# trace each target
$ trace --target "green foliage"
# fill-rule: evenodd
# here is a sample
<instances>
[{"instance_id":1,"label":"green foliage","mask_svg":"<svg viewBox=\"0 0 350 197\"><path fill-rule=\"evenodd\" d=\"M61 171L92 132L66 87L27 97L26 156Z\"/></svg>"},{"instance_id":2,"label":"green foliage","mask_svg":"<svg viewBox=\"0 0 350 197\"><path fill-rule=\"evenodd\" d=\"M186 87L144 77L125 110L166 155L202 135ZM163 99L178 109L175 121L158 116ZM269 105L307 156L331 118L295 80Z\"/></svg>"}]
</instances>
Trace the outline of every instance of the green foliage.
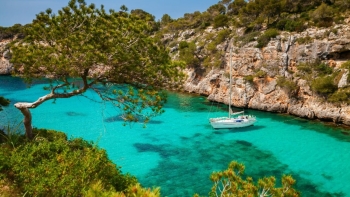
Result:
<instances>
[{"instance_id":1,"label":"green foliage","mask_svg":"<svg viewBox=\"0 0 350 197\"><path fill-rule=\"evenodd\" d=\"M1 27L0 25L0 40L7 39L11 39L15 37L16 35L20 38L23 38L25 34L24 33L25 26L26 27L30 25L23 26L20 24L16 24L10 27Z\"/></svg>"},{"instance_id":2,"label":"green foliage","mask_svg":"<svg viewBox=\"0 0 350 197\"><path fill-rule=\"evenodd\" d=\"M37 15L31 26L26 28L27 38L11 44L12 57L11 61L14 65L16 74L24 78L28 81L45 76L50 76L55 79L49 87L51 94L31 107L36 107L47 100L61 98L67 98L84 93L88 89L94 90L103 100L111 102L124 112L123 117L125 121L134 121L142 118L147 122L150 118L163 112L162 107L166 99L163 92L159 91L162 87L176 88L180 85L183 75L181 70L183 63L173 62L164 47L157 38L151 36L153 29L152 16L141 10L137 10L130 14L122 10L118 12L111 10L107 13L102 6L99 10L94 4L87 5L84 0L70 0L67 6L58 11L58 14L52 14L50 9ZM138 99L130 93L130 89L120 92L115 89L117 84L127 84L142 90L137 92ZM26 127L26 132L30 134L30 127ZM78 81L81 87L74 86ZM105 88L96 88L102 85Z\"/></svg>"},{"instance_id":3,"label":"green foliage","mask_svg":"<svg viewBox=\"0 0 350 197\"><path fill-rule=\"evenodd\" d=\"M260 34L260 32L254 31L256 32L251 32L244 35L236 38L235 41L235 43L239 44L239 46L243 46L248 43L256 40L254 39L257 38Z\"/></svg>"},{"instance_id":4,"label":"green foliage","mask_svg":"<svg viewBox=\"0 0 350 197\"><path fill-rule=\"evenodd\" d=\"M303 73L310 74L311 74L313 70L311 65L308 63L301 63L297 65L297 67L298 71Z\"/></svg>"},{"instance_id":5,"label":"green foliage","mask_svg":"<svg viewBox=\"0 0 350 197\"><path fill-rule=\"evenodd\" d=\"M277 85L285 90L289 94L293 94L297 92L295 91L297 91L299 87L295 82L284 77L278 77L277 80Z\"/></svg>"},{"instance_id":6,"label":"green foliage","mask_svg":"<svg viewBox=\"0 0 350 197\"><path fill-rule=\"evenodd\" d=\"M165 26L174 20L169 16L171 15L166 14L165 13L162 17L160 22L161 26Z\"/></svg>"},{"instance_id":7,"label":"green foliage","mask_svg":"<svg viewBox=\"0 0 350 197\"><path fill-rule=\"evenodd\" d=\"M118 167L109 160L105 151L96 147L91 143L81 139L74 139L68 140L65 134L63 133L40 129L35 131L36 136L33 141L25 141L20 145L11 150L2 146L0 150L0 170L1 174L12 179L17 185L20 190L30 196L80 196L90 190L90 186L96 183L100 183L103 190L108 191L125 191L131 185L135 185L137 182L136 178L127 174L123 175Z\"/></svg>"},{"instance_id":8,"label":"green foliage","mask_svg":"<svg viewBox=\"0 0 350 197\"><path fill-rule=\"evenodd\" d=\"M160 188L148 189L150 188L143 188L138 184L129 186L125 191L121 192L116 192L108 190L106 191L101 183L102 182L97 182L90 187L88 191L85 192L84 196L87 197L124 197L128 196L141 197L160 197Z\"/></svg>"},{"instance_id":9,"label":"green foliage","mask_svg":"<svg viewBox=\"0 0 350 197\"><path fill-rule=\"evenodd\" d=\"M307 80L311 80L318 76L323 76L333 74L333 69L323 62L322 62L318 59L312 62L301 63L297 65L297 68L303 78Z\"/></svg>"},{"instance_id":10,"label":"green foliage","mask_svg":"<svg viewBox=\"0 0 350 197\"><path fill-rule=\"evenodd\" d=\"M322 76L324 77L319 77L315 79L311 82L311 85L312 89L318 93L323 95L326 96L333 93L337 90L337 86L334 84L334 80L333 77L329 76Z\"/></svg>"},{"instance_id":11,"label":"green foliage","mask_svg":"<svg viewBox=\"0 0 350 197\"><path fill-rule=\"evenodd\" d=\"M199 60L196 55L196 44L193 42L187 43L189 42L183 41L179 43L179 59L187 64L187 66L195 66L199 65Z\"/></svg>"},{"instance_id":12,"label":"green foliage","mask_svg":"<svg viewBox=\"0 0 350 197\"><path fill-rule=\"evenodd\" d=\"M20 143L24 141L23 136L20 131L20 127L21 121L20 123L12 125L8 124L7 126L2 129L0 129L0 144L2 144L8 148L14 148Z\"/></svg>"},{"instance_id":13,"label":"green foliage","mask_svg":"<svg viewBox=\"0 0 350 197\"><path fill-rule=\"evenodd\" d=\"M341 68L347 69L349 71L347 79L347 82L350 83L350 61L345 61L347 62L342 63Z\"/></svg>"},{"instance_id":14,"label":"green foliage","mask_svg":"<svg viewBox=\"0 0 350 197\"><path fill-rule=\"evenodd\" d=\"M217 37L215 38L215 42L218 44L223 42L224 41L228 38L230 34L230 30L228 29L224 29L222 30L217 33Z\"/></svg>"},{"instance_id":15,"label":"green foliage","mask_svg":"<svg viewBox=\"0 0 350 197\"><path fill-rule=\"evenodd\" d=\"M138 20L142 20L146 22L151 29L150 28L150 32L154 32L159 30L159 26L160 24L155 21L155 16L154 16L147 12L141 9L134 9L136 10L131 10L130 15L138 19Z\"/></svg>"},{"instance_id":16,"label":"green foliage","mask_svg":"<svg viewBox=\"0 0 350 197\"><path fill-rule=\"evenodd\" d=\"M251 177L243 178L245 169L244 165L234 161L232 161L226 170L212 173L210 178L213 183L213 185L209 194L210 197L221 196L229 197L258 196L296 196L294 197L300 196L299 192L294 189L293 186L295 184L295 180L289 175L283 175L281 187L276 187L275 184L276 180L275 177L266 177L259 179L256 184ZM199 197L196 193L195 197Z\"/></svg>"},{"instance_id":17,"label":"green foliage","mask_svg":"<svg viewBox=\"0 0 350 197\"><path fill-rule=\"evenodd\" d=\"M217 51L217 45L221 44L223 42L227 39L228 39L230 34L230 30L226 29L224 29L220 31L215 35L216 34L208 34L207 37L208 40L211 40L211 42L205 47L207 51L211 52L210 53L215 55L215 54Z\"/></svg>"},{"instance_id":18,"label":"green foliage","mask_svg":"<svg viewBox=\"0 0 350 197\"><path fill-rule=\"evenodd\" d=\"M189 47L189 43L185 41L181 41L179 44L179 49L181 49L179 50L184 49Z\"/></svg>"},{"instance_id":19,"label":"green foliage","mask_svg":"<svg viewBox=\"0 0 350 197\"><path fill-rule=\"evenodd\" d=\"M286 19L282 19L277 22L276 27L277 29L287 31L294 32L292 31L299 32L300 32L306 29L306 26L304 25L305 21L302 19L292 19L284 18Z\"/></svg>"},{"instance_id":20,"label":"green foliage","mask_svg":"<svg viewBox=\"0 0 350 197\"><path fill-rule=\"evenodd\" d=\"M214 28L216 28L228 26L228 24L229 18L225 15L219 15L215 17L214 20Z\"/></svg>"},{"instance_id":21,"label":"green foliage","mask_svg":"<svg viewBox=\"0 0 350 197\"><path fill-rule=\"evenodd\" d=\"M335 103L341 103L345 102L345 103L349 104L349 96L350 96L349 92L343 90L339 90L330 95L328 99L326 99L330 102Z\"/></svg>"},{"instance_id":22,"label":"green foliage","mask_svg":"<svg viewBox=\"0 0 350 197\"><path fill-rule=\"evenodd\" d=\"M316 64L314 67L314 69L318 74L322 76L331 74L333 73L333 69L326 64L324 63L319 63L321 64Z\"/></svg>"},{"instance_id":23,"label":"green foliage","mask_svg":"<svg viewBox=\"0 0 350 197\"><path fill-rule=\"evenodd\" d=\"M307 37L299 37L296 41L300 44L307 44L312 42L314 40L309 36L305 36Z\"/></svg>"},{"instance_id":24,"label":"green foliage","mask_svg":"<svg viewBox=\"0 0 350 197\"><path fill-rule=\"evenodd\" d=\"M254 79L254 76L250 75L246 75L248 76L244 76L244 80L250 83L252 83Z\"/></svg>"},{"instance_id":25,"label":"green foliage","mask_svg":"<svg viewBox=\"0 0 350 197\"><path fill-rule=\"evenodd\" d=\"M271 38L275 38L275 37L280 34L279 33L277 29L269 29L265 31L264 34L263 34L259 37L257 41L258 41L257 48L261 48L266 46L270 40Z\"/></svg>"},{"instance_id":26,"label":"green foliage","mask_svg":"<svg viewBox=\"0 0 350 197\"><path fill-rule=\"evenodd\" d=\"M322 3L312 14L312 18L316 25L320 27L328 27L332 25L333 23L333 18L334 12L332 8L326 4L324 3Z\"/></svg>"},{"instance_id":27,"label":"green foliage","mask_svg":"<svg viewBox=\"0 0 350 197\"><path fill-rule=\"evenodd\" d=\"M2 111L2 107L4 106L8 106L10 103L11 102L7 99L1 96L0 97L0 111Z\"/></svg>"},{"instance_id":28,"label":"green foliage","mask_svg":"<svg viewBox=\"0 0 350 197\"><path fill-rule=\"evenodd\" d=\"M350 69L350 61L349 60L347 61L343 63L342 62L341 68L348 69Z\"/></svg>"},{"instance_id":29,"label":"green foliage","mask_svg":"<svg viewBox=\"0 0 350 197\"><path fill-rule=\"evenodd\" d=\"M266 72L262 70L258 70L254 75L254 77L263 78L264 78L268 75L267 74Z\"/></svg>"}]
</instances>

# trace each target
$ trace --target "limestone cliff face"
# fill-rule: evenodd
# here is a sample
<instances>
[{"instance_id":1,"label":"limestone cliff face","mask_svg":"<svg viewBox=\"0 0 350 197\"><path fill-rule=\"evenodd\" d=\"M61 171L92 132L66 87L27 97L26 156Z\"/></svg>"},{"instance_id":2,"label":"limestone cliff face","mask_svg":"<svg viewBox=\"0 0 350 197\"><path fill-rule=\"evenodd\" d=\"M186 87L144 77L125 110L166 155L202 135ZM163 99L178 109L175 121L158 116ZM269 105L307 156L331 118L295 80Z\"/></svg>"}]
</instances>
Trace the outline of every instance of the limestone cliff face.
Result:
<instances>
[{"instance_id":1,"label":"limestone cliff face","mask_svg":"<svg viewBox=\"0 0 350 197\"><path fill-rule=\"evenodd\" d=\"M326 102L311 90L309 82L292 74L297 71L297 64L304 62L309 62L317 59L321 59L329 66L342 70L342 75L339 80L338 87L343 88L349 86L347 78L349 70L340 69L340 65L344 62L350 60L350 19L347 19L343 25L336 25L330 28L310 28L303 32L299 33L282 32L279 36L269 42L267 46L261 49L255 47L257 43L256 39L250 42L230 45L230 43L235 43L234 39L225 41L217 45L216 49L220 51L224 54L221 67L206 67L202 66L185 69L188 76L184 84L184 89L189 92L196 93L207 96L209 100L220 102L228 104L229 100L229 62L230 56L229 49L232 48L232 62L233 74L232 93L231 98L234 106L281 113L287 113L301 117L313 119L318 119L350 125L350 105L344 104L334 104ZM218 33L220 29L207 28L205 31L197 32L194 30L188 30L172 34L167 34L163 36L164 43L178 43L181 41L194 41L198 43L196 54L199 59L205 59L207 52L203 45L211 42L209 35ZM9 50L5 47L10 41L2 41L0 44L0 74L10 74L13 66L9 63L10 55ZM297 91L292 94L276 84L278 76L283 76L295 82L299 87ZM169 48L174 59L178 58L178 46L176 44ZM262 77L255 76L252 81L246 80L246 76L254 76L259 69L267 74ZM242 35L242 29L229 29L237 35Z\"/></svg>"},{"instance_id":2,"label":"limestone cliff face","mask_svg":"<svg viewBox=\"0 0 350 197\"><path fill-rule=\"evenodd\" d=\"M10 57L10 52L8 48L7 50L7 46L10 41L11 40L2 40L4 41L0 41L0 75L6 75L11 73L12 69L12 65L9 61Z\"/></svg>"},{"instance_id":3,"label":"limestone cliff face","mask_svg":"<svg viewBox=\"0 0 350 197\"><path fill-rule=\"evenodd\" d=\"M233 71L232 102L234 106L281 113L287 113L301 117L313 119L317 119L350 125L350 106L346 104L334 104L327 102L312 91L308 82L300 77L296 77L293 73L297 70L296 64L303 62L309 62L319 58L328 65L342 71L342 75L338 83L338 87L348 87L347 81L348 71L340 68L341 64L346 61L350 60L350 27L348 19L344 25L337 25L331 28L324 29L320 28L310 28L303 32L297 33L282 32L279 36L269 42L267 46L261 49L255 47L257 43L256 41L250 42L242 46L233 45L232 63ZM191 68L187 69L188 78L184 85L186 91L207 96L209 100L220 102L227 104L229 97L229 51L228 42L225 42L216 48L223 50L225 56L224 61L224 68ZM277 85L277 80L278 76L283 76L295 82L299 87L297 91L292 95L287 91ZM261 78L256 77L251 81L245 80L245 77L254 75L259 70L264 71L267 75ZM194 40L193 37L197 36L196 40L203 40L197 38L203 35L192 34L187 40ZM308 42L300 44L301 38L309 40ZM179 40L185 39L180 37Z\"/></svg>"}]
</instances>

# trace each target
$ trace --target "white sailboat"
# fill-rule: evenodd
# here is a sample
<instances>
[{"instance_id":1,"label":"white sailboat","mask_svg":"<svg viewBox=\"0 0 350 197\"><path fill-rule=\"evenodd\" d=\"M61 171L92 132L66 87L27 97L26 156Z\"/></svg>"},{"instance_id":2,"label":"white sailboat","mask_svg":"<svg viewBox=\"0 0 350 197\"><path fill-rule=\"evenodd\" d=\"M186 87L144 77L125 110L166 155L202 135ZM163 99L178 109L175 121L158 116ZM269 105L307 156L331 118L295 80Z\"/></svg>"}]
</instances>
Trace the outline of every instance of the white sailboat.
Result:
<instances>
[{"instance_id":1,"label":"white sailboat","mask_svg":"<svg viewBox=\"0 0 350 197\"><path fill-rule=\"evenodd\" d=\"M228 117L222 117L210 118L209 120L211 124L214 129L229 128L238 128L245 127L253 125L256 121L256 117L251 115L244 115L244 111L237 112L233 113L231 107L231 102L232 98L231 94L232 84L232 47L230 50L230 63L229 92L230 97L229 100L229 108Z\"/></svg>"}]
</instances>

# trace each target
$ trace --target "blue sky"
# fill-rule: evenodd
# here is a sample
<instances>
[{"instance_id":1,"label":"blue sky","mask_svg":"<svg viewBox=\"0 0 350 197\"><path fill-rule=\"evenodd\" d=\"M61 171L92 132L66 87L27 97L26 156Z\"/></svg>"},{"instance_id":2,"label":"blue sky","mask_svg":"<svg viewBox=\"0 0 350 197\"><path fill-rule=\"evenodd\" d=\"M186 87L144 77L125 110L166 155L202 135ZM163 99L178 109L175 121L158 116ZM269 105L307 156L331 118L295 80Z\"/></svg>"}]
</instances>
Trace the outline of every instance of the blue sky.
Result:
<instances>
[{"instance_id":1,"label":"blue sky","mask_svg":"<svg viewBox=\"0 0 350 197\"><path fill-rule=\"evenodd\" d=\"M121 5L126 5L129 9L129 11L133 9L141 9L155 16L158 21L165 13L170 15L174 19L181 17L186 13L192 13L196 11L204 12L210 6L219 2L219 0L85 0L88 4L93 3L98 7L102 4L104 5L106 10L113 9L118 11ZM36 15L42 11L44 11L48 8L51 8L55 13L63 7L67 5L69 0L0 0L0 26L7 27L11 26L17 23L24 25L28 23L31 23L34 18L35 20Z\"/></svg>"}]
</instances>

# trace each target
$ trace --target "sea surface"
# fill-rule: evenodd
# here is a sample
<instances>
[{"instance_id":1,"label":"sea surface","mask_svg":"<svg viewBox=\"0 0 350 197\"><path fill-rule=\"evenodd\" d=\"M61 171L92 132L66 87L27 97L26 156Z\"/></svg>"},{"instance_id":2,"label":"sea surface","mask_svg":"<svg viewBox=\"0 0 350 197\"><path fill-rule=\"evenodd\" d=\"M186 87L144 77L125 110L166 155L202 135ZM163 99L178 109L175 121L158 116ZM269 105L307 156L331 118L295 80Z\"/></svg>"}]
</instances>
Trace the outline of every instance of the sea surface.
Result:
<instances>
[{"instance_id":1,"label":"sea surface","mask_svg":"<svg viewBox=\"0 0 350 197\"><path fill-rule=\"evenodd\" d=\"M101 102L97 95L88 91L85 95L45 102L32 111L34 127L52 129L65 132L69 137L80 137L96 143L102 148L106 149L110 159L120 167L124 173L130 173L136 176L143 186L148 187L156 186L161 187L162 196L177 197L193 196L193 194L207 195L212 185L209 177L212 172L226 169L229 162L234 160L243 163L246 167L245 174L256 180L265 176L275 176L279 182L282 174L290 174L297 180L296 187L302 192L302 196L312 197L335 196L350 197L350 130L340 126L302 119L287 115L250 110L245 110L246 114L255 115L259 121L253 126L245 128L213 130L208 121L209 117L223 116L227 115L227 107L223 105L209 102L205 97L195 95L175 93L170 92L168 101L165 107L165 113L152 119L145 127L143 123L135 123L124 126L120 116L121 112L108 103ZM5 108L0 114L0 126L21 126L22 114L12 105L17 102L32 102L47 93L43 87L47 85L45 81L38 81L29 88L18 78L7 76L0 76L0 95L11 100L11 106Z\"/></svg>"}]
</instances>

